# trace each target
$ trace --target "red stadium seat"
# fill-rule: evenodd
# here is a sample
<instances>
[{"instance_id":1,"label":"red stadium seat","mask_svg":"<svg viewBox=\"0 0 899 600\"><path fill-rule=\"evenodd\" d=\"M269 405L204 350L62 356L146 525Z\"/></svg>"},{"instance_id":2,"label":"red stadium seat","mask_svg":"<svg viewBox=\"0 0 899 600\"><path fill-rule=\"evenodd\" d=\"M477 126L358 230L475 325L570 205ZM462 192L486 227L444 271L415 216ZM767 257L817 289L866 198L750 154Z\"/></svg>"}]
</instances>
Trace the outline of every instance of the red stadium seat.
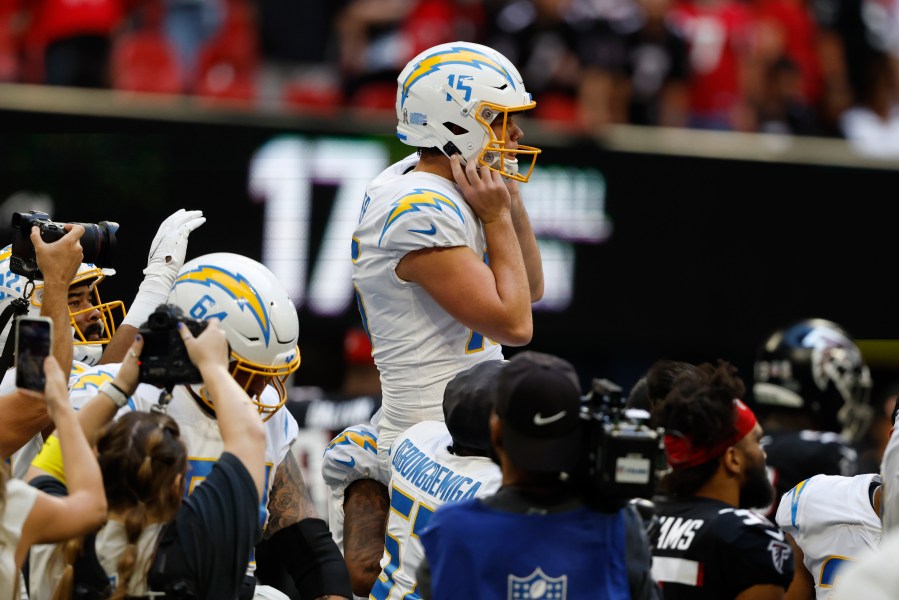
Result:
<instances>
[{"instance_id":1,"label":"red stadium seat","mask_svg":"<svg viewBox=\"0 0 899 600\"><path fill-rule=\"evenodd\" d=\"M177 94L181 92L181 72L176 54L162 35L156 31L148 30L128 34L115 41L111 59L111 79L113 88L125 91Z\"/></svg>"}]
</instances>

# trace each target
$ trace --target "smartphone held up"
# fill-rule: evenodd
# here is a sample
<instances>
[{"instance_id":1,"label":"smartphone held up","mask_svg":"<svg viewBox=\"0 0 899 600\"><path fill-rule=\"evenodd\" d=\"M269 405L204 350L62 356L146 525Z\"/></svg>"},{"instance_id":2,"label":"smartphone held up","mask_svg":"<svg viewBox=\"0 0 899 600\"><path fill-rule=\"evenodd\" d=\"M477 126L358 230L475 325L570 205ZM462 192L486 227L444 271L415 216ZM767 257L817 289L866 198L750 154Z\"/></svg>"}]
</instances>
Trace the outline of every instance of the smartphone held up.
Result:
<instances>
[{"instance_id":1,"label":"smartphone held up","mask_svg":"<svg viewBox=\"0 0 899 600\"><path fill-rule=\"evenodd\" d=\"M16 320L16 345L15 349L16 371L16 386L20 388L37 391L43 391L45 386L44 363L45 358L50 354L52 335L52 322L48 317L30 316L23 316Z\"/></svg>"}]
</instances>

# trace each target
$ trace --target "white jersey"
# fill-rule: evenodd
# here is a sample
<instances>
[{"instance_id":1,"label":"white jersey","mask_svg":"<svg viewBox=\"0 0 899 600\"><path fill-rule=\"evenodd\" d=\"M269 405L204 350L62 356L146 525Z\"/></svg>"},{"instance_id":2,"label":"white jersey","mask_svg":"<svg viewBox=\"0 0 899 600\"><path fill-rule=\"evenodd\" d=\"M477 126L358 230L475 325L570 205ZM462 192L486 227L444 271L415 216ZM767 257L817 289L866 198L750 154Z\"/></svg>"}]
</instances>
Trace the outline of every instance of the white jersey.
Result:
<instances>
[{"instance_id":1,"label":"white jersey","mask_svg":"<svg viewBox=\"0 0 899 600\"><path fill-rule=\"evenodd\" d=\"M329 528L340 551L344 553L343 532L345 519L344 506L344 496L346 488L355 481L362 479L371 479L382 483L386 488L389 484L389 472L378 457L378 439L376 425L369 423L348 427L330 441L324 452L322 460L322 476L329 489L329 494L327 502ZM362 600L366 598L353 595L353 599Z\"/></svg>"},{"instance_id":2,"label":"white jersey","mask_svg":"<svg viewBox=\"0 0 899 600\"><path fill-rule=\"evenodd\" d=\"M412 155L389 167L372 181L367 190L352 244L353 278L359 309L372 341L372 353L379 370L383 397L379 437L382 461L396 436L410 426L424 420L443 420L442 404L445 385L456 374L482 361L503 359L501 346L466 327L448 313L419 285L401 280L395 273L396 266L407 253L428 248L468 247L479 256L487 254L483 225L461 195L455 183L434 174L411 171L419 159Z\"/></svg>"},{"instance_id":3,"label":"white jersey","mask_svg":"<svg viewBox=\"0 0 899 600\"><path fill-rule=\"evenodd\" d=\"M21 447L10 457L11 469L11 477L19 479L24 479L28 469L34 459L39 453L43 445L43 437L39 432ZM0 395L6 394L15 390L15 369L10 369L4 376L0 385ZM78 361L73 361L69 381L70 385L81 373L90 368L88 364Z\"/></svg>"},{"instance_id":4,"label":"white jersey","mask_svg":"<svg viewBox=\"0 0 899 600\"><path fill-rule=\"evenodd\" d=\"M417 586L416 570L425 554L419 536L436 510L444 504L494 494L501 485L501 470L489 457L458 456L448 451L453 442L444 422L426 421L411 427L396 440L390 459L391 479L390 492L391 504L385 541L385 550L381 562L381 572L370 595L375 600L399 600L414 592Z\"/></svg>"},{"instance_id":5,"label":"white jersey","mask_svg":"<svg viewBox=\"0 0 899 600\"><path fill-rule=\"evenodd\" d=\"M323 454L322 467L322 476L329 489L328 508L328 522L333 538L343 553L344 495L347 486L360 479L371 479L382 483L385 487L389 485L389 474L382 461L378 460L378 439L377 430L374 425L367 423L348 427L329 442Z\"/></svg>"},{"instance_id":6,"label":"white jersey","mask_svg":"<svg viewBox=\"0 0 899 600\"><path fill-rule=\"evenodd\" d=\"M224 446L217 420L207 413L183 386L175 386L172 399L166 413L177 422L188 453L188 471L186 476L185 494L189 493L208 476L223 451ZM265 463L265 485L259 514L268 519L267 503L269 491L273 483L275 471L290 450L290 446L298 435L298 425L288 410L277 411L265 424L266 436ZM107 381L112 381L120 368L121 364L107 364L94 367L82 373L70 387L70 397L73 407L78 409L95 396L100 385ZM133 411L149 412L158 404L160 389L148 384L139 384L135 392L118 414ZM263 393L274 395L278 392L268 386ZM266 402L274 405L274 399L268 398Z\"/></svg>"},{"instance_id":7,"label":"white jersey","mask_svg":"<svg viewBox=\"0 0 899 600\"><path fill-rule=\"evenodd\" d=\"M899 571L896 567L896 557L899 553L899 532L894 531L890 532L885 531L880 548L870 551L845 566L835 584L831 598L841 600L895 600L899 589Z\"/></svg>"},{"instance_id":8,"label":"white jersey","mask_svg":"<svg viewBox=\"0 0 899 600\"><path fill-rule=\"evenodd\" d=\"M879 474L863 474L852 477L817 475L801 482L782 497L776 515L776 522L783 530L791 535L804 553L804 564L814 580L817 600L830 599L833 585L843 564L856 558L879 546L881 537L881 523L879 517L872 506L870 490L872 483L880 483Z\"/></svg>"},{"instance_id":9,"label":"white jersey","mask_svg":"<svg viewBox=\"0 0 899 600\"><path fill-rule=\"evenodd\" d=\"M899 526L899 430L894 426L882 457L880 470L884 483L882 502L882 527L885 534Z\"/></svg>"}]
</instances>

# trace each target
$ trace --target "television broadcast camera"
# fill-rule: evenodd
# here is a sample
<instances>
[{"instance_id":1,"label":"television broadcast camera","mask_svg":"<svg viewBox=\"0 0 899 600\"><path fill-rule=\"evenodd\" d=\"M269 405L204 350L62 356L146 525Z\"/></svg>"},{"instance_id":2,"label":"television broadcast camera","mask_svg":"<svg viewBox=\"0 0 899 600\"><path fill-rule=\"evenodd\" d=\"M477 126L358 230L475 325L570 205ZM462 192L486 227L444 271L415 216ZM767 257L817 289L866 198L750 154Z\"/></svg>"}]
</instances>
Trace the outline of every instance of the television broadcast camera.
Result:
<instances>
[{"instance_id":1,"label":"television broadcast camera","mask_svg":"<svg viewBox=\"0 0 899 600\"><path fill-rule=\"evenodd\" d=\"M649 413L640 409L629 409L625 408L626 398L619 386L605 379L594 379L589 393L582 398L580 415L585 427L585 466L581 473L588 501L600 508L614 510L624 505L632 498L652 498L655 493L658 474L665 467L664 442L664 433L662 429L654 429L648 426Z\"/></svg>"},{"instance_id":2,"label":"television broadcast camera","mask_svg":"<svg viewBox=\"0 0 899 600\"><path fill-rule=\"evenodd\" d=\"M41 237L44 242L51 243L60 239L66 234L64 224L51 221L47 213L36 211L30 211L25 213L16 213L12 215L13 238L10 262L10 270L31 280L44 279L36 261L35 250L30 238L33 225L39 227ZM103 221L97 224L87 223L71 223L84 226L85 232L80 241L84 255L83 262L92 263L98 267L112 267L117 242L115 237L119 227L117 222Z\"/></svg>"}]
</instances>

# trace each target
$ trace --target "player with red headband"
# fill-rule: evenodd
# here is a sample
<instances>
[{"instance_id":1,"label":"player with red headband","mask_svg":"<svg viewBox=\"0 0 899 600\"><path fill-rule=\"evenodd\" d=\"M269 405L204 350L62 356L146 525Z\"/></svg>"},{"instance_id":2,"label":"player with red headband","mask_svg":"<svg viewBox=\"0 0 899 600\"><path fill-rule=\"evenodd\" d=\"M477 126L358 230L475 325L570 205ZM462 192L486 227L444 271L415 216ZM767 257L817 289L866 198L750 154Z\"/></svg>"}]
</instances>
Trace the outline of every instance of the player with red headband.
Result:
<instances>
[{"instance_id":1,"label":"player with red headband","mask_svg":"<svg viewBox=\"0 0 899 600\"><path fill-rule=\"evenodd\" d=\"M659 527L652 534L653 578L661 584L665 600L706 599L781 600L793 576L793 552L782 531L764 517L752 511L751 507L764 506L772 501L774 491L766 475L766 455L759 443L763 433L753 412L741 401L745 388L734 367L721 360L717 365L705 364L680 372L673 381L669 393L652 408L655 423L665 428L665 451L670 470L660 482L664 495L655 499Z\"/></svg>"}]
</instances>

